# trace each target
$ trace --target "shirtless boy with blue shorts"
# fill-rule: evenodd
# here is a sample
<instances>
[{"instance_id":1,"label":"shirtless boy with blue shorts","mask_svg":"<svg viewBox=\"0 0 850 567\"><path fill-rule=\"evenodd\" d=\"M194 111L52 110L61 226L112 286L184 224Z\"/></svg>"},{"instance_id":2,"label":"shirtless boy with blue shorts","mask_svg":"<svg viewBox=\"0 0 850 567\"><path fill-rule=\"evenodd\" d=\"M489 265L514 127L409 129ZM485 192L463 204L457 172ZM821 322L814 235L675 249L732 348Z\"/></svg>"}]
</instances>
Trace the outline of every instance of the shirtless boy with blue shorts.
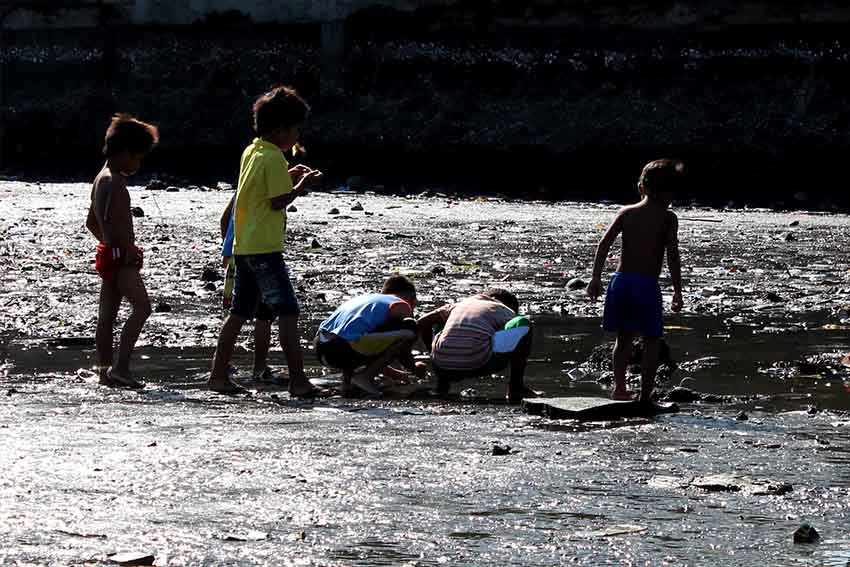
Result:
<instances>
[{"instance_id":1,"label":"shirtless boy with blue shorts","mask_svg":"<svg viewBox=\"0 0 850 567\"><path fill-rule=\"evenodd\" d=\"M669 207L683 180L683 164L674 160L657 160L645 165L638 183L638 188L642 197L641 202L622 208L598 245L595 257L592 280L587 289L588 295L595 300L602 291L601 274L611 246L621 232L622 248L617 271L610 281L606 295L603 322L604 330L618 333L613 355L615 387L611 398L618 400L632 400L632 394L626 390L626 369L634 338L640 334L644 339L640 400L649 401L653 390L658 361L659 340L663 334L663 309L661 291L658 282L666 252L673 287L672 310L677 313L683 306L680 257L678 246L678 219Z\"/></svg>"}]
</instances>

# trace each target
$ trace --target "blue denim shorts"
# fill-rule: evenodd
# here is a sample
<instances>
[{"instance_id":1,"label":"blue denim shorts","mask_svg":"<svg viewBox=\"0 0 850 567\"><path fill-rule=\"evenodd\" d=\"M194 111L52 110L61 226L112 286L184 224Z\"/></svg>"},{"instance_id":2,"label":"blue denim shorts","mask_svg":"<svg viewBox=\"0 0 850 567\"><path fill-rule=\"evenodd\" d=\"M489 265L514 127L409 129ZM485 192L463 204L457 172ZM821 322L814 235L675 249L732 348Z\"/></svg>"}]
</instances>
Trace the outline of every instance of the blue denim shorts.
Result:
<instances>
[{"instance_id":1,"label":"blue denim shorts","mask_svg":"<svg viewBox=\"0 0 850 567\"><path fill-rule=\"evenodd\" d=\"M235 255L236 271L231 313L248 320L253 317L260 301L269 308L275 317L291 315L298 315L300 311L297 299L281 252L276 253L249 255Z\"/></svg>"}]
</instances>

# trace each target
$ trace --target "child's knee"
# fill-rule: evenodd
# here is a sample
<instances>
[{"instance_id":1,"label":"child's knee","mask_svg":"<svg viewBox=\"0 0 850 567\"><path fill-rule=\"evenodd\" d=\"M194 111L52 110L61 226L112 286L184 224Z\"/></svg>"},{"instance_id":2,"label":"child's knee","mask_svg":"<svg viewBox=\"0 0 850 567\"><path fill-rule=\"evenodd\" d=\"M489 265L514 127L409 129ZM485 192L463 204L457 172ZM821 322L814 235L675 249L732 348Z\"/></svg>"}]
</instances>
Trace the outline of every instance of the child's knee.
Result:
<instances>
[{"instance_id":1,"label":"child's knee","mask_svg":"<svg viewBox=\"0 0 850 567\"><path fill-rule=\"evenodd\" d=\"M146 299L141 301L137 301L132 304L133 313L142 318L145 319L149 318L153 312L150 300Z\"/></svg>"}]
</instances>

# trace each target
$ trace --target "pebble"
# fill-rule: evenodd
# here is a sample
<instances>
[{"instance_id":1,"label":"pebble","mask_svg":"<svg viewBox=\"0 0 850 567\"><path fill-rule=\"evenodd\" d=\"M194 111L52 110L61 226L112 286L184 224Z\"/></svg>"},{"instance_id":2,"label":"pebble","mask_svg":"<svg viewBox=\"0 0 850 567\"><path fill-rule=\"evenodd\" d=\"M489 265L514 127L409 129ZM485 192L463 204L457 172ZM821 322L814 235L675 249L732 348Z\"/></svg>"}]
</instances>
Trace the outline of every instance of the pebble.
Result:
<instances>
[{"instance_id":1,"label":"pebble","mask_svg":"<svg viewBox=\"0 0 850 567\"><path fill-rule=\"evenodd\" d=\"M218 271L214 269L206 266L203 270L201 277L202 281L209 282L220 281L222 278Z\"/></svg>"},{"instance_id":2,"label":"pebble","mask_svg":"<svg viewBox=\"0 0 850 567\"><path fill-rule=\"evenodd\" d=\"M179 192L180 190L180 188L176 186L169 186L166 188L166 192Z\"/></svg>"},{"instance_id":3,"label":"pebble","mask_svg":"<svg viewBox=\"0 0 850 567\"><path fill-rule=\"evenodd\" d=\"M736 420L741 421L746 421L749 419L748 415L744 411L740 411L736 416Z\"/></svg>"},{"instance_id":4,"label":"pebble","mask_svg":"<svg viewBox=\"0 0 850 567\"><path fill-rule=\"evenodd\" d=\"M351 208L352 211L363 211L364 209L363 205L359 202L356 202Z\"/></svg>"},{"instance_id":5,"label":"pebble","mask_svg":"<svg viewBox=\"0 0 850 567\"><path fill-rule=\"evenodd\" d=\"M587 288L588 284L587 282L579 278L573 278L567 282L566 287L567 289L575 291L576 290L581 290Z\"/></svg>"},{"instance_id":6,"label":"pebble","mask_svg":"<svg viewBox=\"0 0 850 567\"><path fill-rule=\"evenodd\" d=\"M795 227L800 225L800 221L798 220L794 220L788 225L791 227Z\"/></svg>"},{"instance_id":7,"label":"pebble","mask_svg":"<svg viewBox=\"0 0 850 567\"><path fill-rule=\"evenodd\" d=\"M129 552L127 553L120 553L108 556L108 560L113 563L126 566L141 566L154 565L155 561L155 556L147 553Z\"/></svg>"},{"instance_id":8,"label":"pebble","mask_svg":"<svg viewBox=\"0 0 850 567\"><path fill-rule=\"evenodd\" d=\"M505 456L511 454L511 447L507 445L503 446L498 444L494 444L492 448L491 456Z\"/></svg>"},{"instance_id":9,"label":"pebble","mask_svg":"<svg viewBox=\"0 0 850 567\"><path fill-rule=\"evenodd\" d=\"M287 210L289 212L297 212L298 210L296 206L294 205L290 205Z\"/></svg>"},{"instance_id":10,"label":"pebble","mask_svg":"<svg viewBox=\"0 0 850 567\"><path fill-rule=\"evenodd\" d=\"M316 249L322 248L322 246L320 242L317 239L313 238L311 242L311 248Z\"/></svg>"},{"instance_id":11,"label":"pebble","mask_svg":"<svg viewBox=\"0 0 850 567\"><path fill-rule=\"evenodd\" d=\"M209 291L216 291L216 287L215 283L211 282L207 282L203 287L204 290Z\"/></svg>"},{"instance_id":12,"label":"pebble","mask_svg":"<svg viewBox=\"0 0 850 567\"><path fill-rule=\"evenodd\" d=\"M816 529L808 523L803 523L793 534L793 542L796 544L806 544L815 543L820 539L820 535Z\"/></svg>"},{"instance_id":13,"label":"pebble","mask_svg":"<svg viewBox=\"0 0 850 567\"><path fill-rule=\"evenodd\" d=\"M172 309L170 305L166 303L158 303L156 306L154 311L157 313L164 313L171 312L171 308Z\"/></svg>"},{"instance_id":14,"label":"pebble","mask_svg":"<svg viewBox=\"0 0 850 567\"><path fill-rule=\"evenodd\" d=\"M136 206L131 208L132 216L138 218L143 217L146 215L141 207Z\"/></svg>"},{"instance_id":15,"label":"pebble","mask_svg":"<svg viewBox=\"0 0 850 567\"><path fill-rule=\"evenodd\" d=\"M337 215L341 212L336 208L333 208L327 213L330 215Z\"/></svg>"}]
</instances>

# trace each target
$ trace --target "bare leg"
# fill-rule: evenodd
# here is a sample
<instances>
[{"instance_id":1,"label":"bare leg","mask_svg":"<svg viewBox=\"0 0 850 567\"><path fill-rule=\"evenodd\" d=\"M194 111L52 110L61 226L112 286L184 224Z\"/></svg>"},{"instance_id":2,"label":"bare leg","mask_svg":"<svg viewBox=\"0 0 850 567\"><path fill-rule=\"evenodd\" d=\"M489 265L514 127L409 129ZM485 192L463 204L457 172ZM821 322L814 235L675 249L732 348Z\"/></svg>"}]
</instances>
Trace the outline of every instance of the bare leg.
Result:
<instances>
[{"instance_id":1,"label":"bare leg","mask_svg":"<svg viewBox=\"0 0 850 567\"><path fill-rule=\"evenodd\" d=\"M253 371L255 375L264 370L267 366L267 360L271 337L271 322L258 319L256 319L254 333L254 364Z\"/></svg>"},{"instance_id":2,"label":"bare leg","mask_svg":"<svg viewBox=\"0 0 850 567\"><path fill-rule=\"evenodd\" d=\"M531 327L528 332L519 343L511 356L510 377L507 390L507 398L510 403L519 403L526 395L530 393L526 388L524 382L524 376L527 365L527 361L531 351L532 338L533 332Z\"/></svg>"},{"instance_id":3,"label":"bare leg","mask_svg":"<svg viewBox=\"0 0 850 567\"><path fill-rule=\"evenodd\" d=\"M659 343L659 339L654 337L643 337L644 347L642 366L640 401L645 402L649 402L654 389L655 381L655 377L658 365Z\"/></svg>"},{"instance_id":4,"label":"bare leg","mask_svg":"<svg viewBox=\"0 0 850 567\"><path fill-rule=\"evenodd\" d=\"M245 321L242 317L230 313L222 327L215 352L212 369L208 384L211 390L223 393L237 393L243 389L229 378L228 366L231 359L237 337Z\"/></svg>"},{"instance_id":5,"label":"bare leg","mask_svg":"<svg viewBox=\"0 0 850 567\"><path fill-rule=\"evenodd\" d=\"M309 382L304 371L303 354L301 349L297 315L283 315L279 319L281 345L286 357L290 376L289 393L295 396L301 396L312 393L316 388Z\"/></svg>"},{"instance_id":6,"label":"bare leg","mask_svg":"<svg viewBox=\"0 0 850 567\"><path fill-rule=\"evenodd\" d=\"M96 335L96 345L99 382L108 385L112 383L107 376L108 369L112 366L113 358L114 325L116 320L121 298L115 283L102 280L101 286Z\"/></svg>"},{"instance_id":7,"label":"bare leg","mask_svg":"<svg viewBox=\"0 0 850 567\"><path fill-rule=\"evenodd\" d=\"M150 301L145 286L138 269L130 265L119 270L115 277L119 293L129 301L132 311L122 329L117 360L114 369L120 376L130 376L129 365L131 355L144 324L151 314L152 310Z\"/></svg>"},{"instance_id":8,"label":"bare leg","mask_svg":"<svg viewBox=\"0 0 850 567\"><path fill-rule=\"evenodd\" d=\"M389 362L399 356L405 349L409 349L413 342L413 339L407 339L398 342L392 345L383 352L361 371L356 373L352 377L352 383L369 394L374 395L380 395L381 391L376 387L373 381L375 377L379 373L387 366Z\"/></svg>"},{"instance_id":9,"label":"bare leg","mask_svg":"<svg viewBox=\"0 0 850 567\"><path fill-rule=\"evenodd\" d=\"M617 400L632 400L632 395L626 390L626 371L629 358L631 354L633 341L635 336L635 332L625 331L619 331L613 352L614 384L614 388L611 398Z\"/></svg>"}]
</instances>

